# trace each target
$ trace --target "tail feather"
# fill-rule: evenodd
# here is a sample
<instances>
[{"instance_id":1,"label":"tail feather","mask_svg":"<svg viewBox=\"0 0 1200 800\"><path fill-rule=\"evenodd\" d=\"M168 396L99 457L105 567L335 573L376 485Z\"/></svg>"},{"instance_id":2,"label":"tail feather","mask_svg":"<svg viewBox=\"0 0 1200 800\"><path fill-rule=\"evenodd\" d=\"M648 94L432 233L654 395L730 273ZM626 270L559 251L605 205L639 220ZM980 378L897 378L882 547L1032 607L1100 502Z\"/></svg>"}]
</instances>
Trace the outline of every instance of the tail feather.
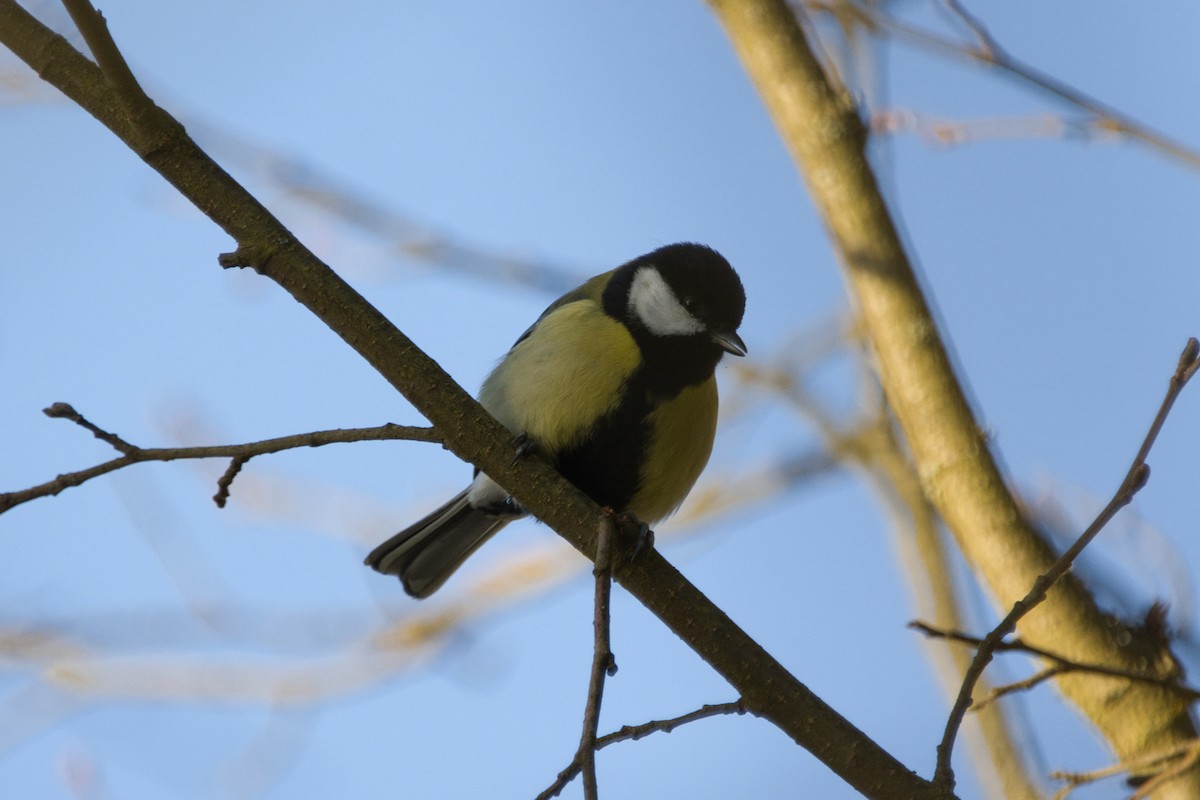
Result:
<instances>
[{"instance_id":1,"label":"tail feather","mask_svg":"<svg viewBox=\"0 0 1200 800\"><path fill-rule=\"evenodd\" d=\"M408 594L418 598L427 597L436 591L472 553L515 517L489 513L472 507L465 490L441 507L378 546L367 556L365 563L377 571L398 576Z\"/></svg>"}]
</instances>

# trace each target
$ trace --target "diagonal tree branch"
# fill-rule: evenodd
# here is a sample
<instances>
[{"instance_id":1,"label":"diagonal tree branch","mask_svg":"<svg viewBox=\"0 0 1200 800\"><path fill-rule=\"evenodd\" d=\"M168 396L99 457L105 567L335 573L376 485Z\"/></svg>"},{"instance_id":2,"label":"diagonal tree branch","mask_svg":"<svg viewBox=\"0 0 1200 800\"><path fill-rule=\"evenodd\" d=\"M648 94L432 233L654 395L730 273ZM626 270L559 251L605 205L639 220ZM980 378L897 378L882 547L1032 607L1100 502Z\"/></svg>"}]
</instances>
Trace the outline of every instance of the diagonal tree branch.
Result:
<instances>
[{"instance_id":1,"label":"diagonal tree branch","mask_svg":"<svg viewBox=\"0 0 1200 800\"><path fill-rule=\"evenodd\" d=\"M133 122L99 69L12 0L0 0L0 41L134 149L152 167L238 242L236 251L221 260L224 266L249 266L280 285L353 348L435 425L449 450L487 472L512 491L525 506L587 556L594 559L597 506L539 458L513 460L511 435L375 308L302 245L267 210L196 146L176 120L155 105ZM618 581L737 689L747 709L770 720L856 788L871 797L904 800L944 797L948 794L915 775L813 694L655 551L650 550L617 576Z\"/></svg>"},{"instance_id":2,"label":"diagonal tree branch","mask_svg":"<svg viewBox=\"0 0 1200 800\"><path fill-rule=\"evenodd\" d=\"M962 720L971 703L974 686L1004 639L1015 630L1018 622L1045 600L1050 589L1065 576L1080 553L1103 529L1119 511L1129 504L1149 479L1150 469L1146 461L1150 451L1176 400L1200 365L1200 341L1190 338L1181 354L1160 407L1134 459L1114 496L1091 524L1063 554L1043 573L1037 577L1027 594L1015 602L1003 620L984 637L965 676L957 699L951 711L938 752L937 776L952 781L951 752ZM1165 686L1174 696L1187 697L1182 689L1172 686ZM1134 671L1127 668L1114 669L1105 664L1096 665L1123 674ZM1076 663L1080 659L1065 659Z\"/></svg>"},{"instance_id":3,"label":"diagonal tree branch","mask_svg":"<svg viewBox=\"0 0 1200 800\"><path fill-rule=\"evenodd\" d=\"M915 469L895 429L889 410L873 397L880 389L873 379L863 387L873 396L862 404L873 409L870 416L850 426L839 426L829 412L806 390L802 378L785 369L769 372L744 366L739 370L748 383L762 385L781 393L789 404L811 421L833 454L862 471L880 496L901 546L911 546L917 556L905 571L916 595L927 595L931 613L951 627L960 617L961 604L948 561L948 547L937 515L922 488ZM1008 800L1034 800L1041 797L1020 754L1011 725L1000 707L994 705L976 716L989 761ZM943 671L942 680L951 698L957 695L972 658L960 650L951 650L950 670ZM981 762L985 753L977 751Z\"/></svg>"},{"instance_id":4,"label":"diagonal tree branch","mask_svg":"<svg viewBox=\"0 0 1200 800\"><path fill-rule=\"evenodd\" d=\"M1003 607L1012 607L1056 561L1051 548L1029 524L1009 491L957 377L933 316L866 155L867 133L852 97L828 78L786 0L709 0L804 177L832 239L874 355L884 390L909 445L924 488L967 558ZM1160 687L1132 683L1114 686L1111 679L1070 673L1056 681L1062 692L1088 716L1122 759L1150 749L1169 748L1196 735L1185 698ZM1069 574L1055 584L1037 612L1022 620L1022 637L1036 644L1050 644L1077 660L1128 667L1143 661L1170 672L1176 660L1167 647L1137 631L1113 626L1078 579ZM1200 788L1200 769L1178 775L1163 796L1193 796ZM946 772L940 785L953 787L953 774Z\"/></svg>"}]
</instances>

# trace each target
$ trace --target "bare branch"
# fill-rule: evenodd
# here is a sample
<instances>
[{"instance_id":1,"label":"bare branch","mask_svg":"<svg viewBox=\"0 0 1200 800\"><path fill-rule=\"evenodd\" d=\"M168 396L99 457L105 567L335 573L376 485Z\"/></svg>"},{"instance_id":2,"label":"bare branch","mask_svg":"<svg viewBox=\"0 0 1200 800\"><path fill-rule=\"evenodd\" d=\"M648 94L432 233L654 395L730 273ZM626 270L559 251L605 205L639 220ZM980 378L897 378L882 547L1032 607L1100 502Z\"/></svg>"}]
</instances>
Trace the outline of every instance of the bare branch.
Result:
<instances>
[{"instance_id":1,"label":"bare branch","mask_svg":"<svg viewBox=\"0 0 1200 800\"><path fill-rule=\"evenodd\" d=\"M55 403L44 411L48 416L68 419L83 427L123 454L119 457L83 470L60 474L54 479L27 489L0 494L0 515L14 507L38 498L53 496L100 476L138 463L211 458L230 458L234 461L218 483L218 492L214 499L218 506L224 507L233 478L245 463L253 457L304 447L320 447L328 444L370 441L401 440L440 443L441 437L434 428L395 425L391 423L371 428L337 429L297 434L241 444L164 448L141 448L130 444L116 435L96 426L65 403Z\"/></svg>"},{"instance_id":2,"label":"bare branch","mask_svg":"<svg viewBox=\"0 0 1200 800\"><path fill-rule=\"evenodd\" d=\"M215 131L203 137L204 141L215 141L217 153L230 153L233 161L264 169L268 178L279 185L289 199L319 210L323 216L332 216L355 228L382 239L392 253L481 281L519 284L556 296L578 285L583 278L600 270L583 268L574 269L552 261L480 247L376 201L364 193L309 164L280 154L276 148L267 148L234 138L225 131ZM189 121L189 130L199 127Z\"/></svg>"},{"instance_id":3,"label":"bare branch","mask_svg":"<svg viewBox=\"0 0 1200 800\"><path fill-rule=\"evenodd\" d=\"M897 40L908 42L932 52L994 67L1037 89L1086 112L1095 118L1094 128L1114 134L1128 136L1193 169L1200 169L1200 150L1177 141L1129 115L1048 74L1014 57L997 44L980 22L957 2L943 1L956 8L957 17L971 30L977 41L973 46L908 23L884 11L881 4L870 4L854 0L809 0L804 5L813 10L829 13L840 19L848 8L861 17L870 29L887 33Z\"/></svg>"},{"instance_id":4,"label":"bare branch","mask_svg":"<svg viewBox=\"0 0 1200 800\"><path fill-rule=\"evenodd\" d=\"M1078 787L1111 777L1127 773L1140 775L1153 771L1153 776L1141 783L1130 796L1130 800L1140 800L1149 796L1164 784L1181 773L1193 767L1200 759L1200 739L1191 739L1167 749L1146 754L1137 758L1124 760L1096 770L1080 773L1060 771L1050 772L1050 778L1066 781L1067 785L1054 794L1053 800L1063 800Z\"/></svg>"},{"instance_id":5,"label":"bare branch","mask_svg":"<svg viewBox=\"0 0 1200 800\"><path fill-rule=\"evenodd\" d=\"M57 402L44 409L43 413L48 417L66 419L92 432L96 438L106 442L124 455L133 455L140 449L126 442L117 435L99 428L80 414L69 403Z\"/></svg>"},{"instance_id":6,"label":"bare branch","mask_svg":"<svg viewBox=\"0 0 1200 800\"><path fill-rule=\"evenodd\" d=\"M1193 700L1200 700L1200 690L1180 683L1177 676L1167 677L1113 667L1106 665L1081 662L1043 648L1035 646L1018 638L1001 640L996 646L996 652L1011 652L1022 653L1053 662L1059 675L1064 672L1085 672L1155 685L1176 692ZM913 621L908 626L931 638L938 638L978 648L982 646L985 640L960 631L940 629L920 621ZM995 690L989 698L989 702L1004 694L1011 693L1016 683ZM975 711L982 705L983 701L972 704L971 710ZM1030 688L1043 679L1018 688Z\"/></svg>"},{"instance_id":7,"label":"bare branch","mask_svg":"<svg viewBox=\"0 0 1200 800\"><path fill-rule=\"evenodd\" d=\"M655 733L670 733L682 725L717 716L734 714L743 715L749 711L740 700L733 702L706 705L696 710L680 716L664 720L656 720L633 726L627 725L612 733L607 734L597 739L595 745L597 751L616 743L626 741L635 741ZM559 794L581 772L578 757L560 773L553 784L537 796L536 800L549 800Z\"/></svg>"},{"instance_id":8,"label":"bare branch","mask_svg":"<svg viewBox=\"0 0 1200 800\"><path fill-rule=\"evenodd\" d=\"M870 121L872 133L887 135L911 132L931 144L943 147L956 147L972 142L1000 139L1011 140L1021 138L1059 139L1071 136L1086 138L1101 134L1113 135L1111 130L1101 127L1093 117L1068 118L1060 115L1047 114L1019 117L991 117L971 119L950 119L906 108L885 108L872 113Z\"/></svg>"},{"instance_id":9,"label":"bare branch","mask_svg":"<svg viewBox=\"0 0 1200 800\"><path fill-rule=\"evenodd\" d=\"M967 397L895 221L865 152L870 142L856 100L832 84L809 45L809 36L784 0L709 0L803 177L834 245L887 397L906 438L923 487L965 555L1004 606L1027 594L1030 586L1054 563L1055 554L1024 516L1009 489L986 434ZM1080 581L1059 581L1045 612L1023 619L1023 636L1046 643L1070 627L1070 654L1102 662L1128 663L1132 651L1122 633L1121 640ZM1117 720L1087 681L1059 681L1065 695L1088 715L1123 757L1152 737L1165 744L1177 737L1195 735L1189 723L1180 723L1177 697L1135 684L1128 688L1130 702L1139 704L1139 720ZM953 774L944 768L934 781L937 791L953 790ZM1139 641L1156 652L1170 658L1169 651L1150 641ZM1200 784L1200 770L1188 779Z\"/></svg>"},{"instance_id":10,"label":"bare branch","mask_svg":"<svg viewBox=\"0 0 1200 800\"><path fill-rule=\"evenodd\" d=\"M1200 342L1194 337L1189 339L1179 358L1162 403L1132 463L1115 495L1086 530L1080 536L1034 584L1025 597L1017 601L1002 621L983 639L965 676L957 699L948 718L943 738L939 745L935 782L953 786L951 759L955 738L966 712L971 705L974 686L1006 637L1014 630L1019 620L1044 600L1048 591L1070 568L1080 553L1121 509L1126 506L1147 482L1150 472L1146 459L1176 399L1200 366Z\"/></svg>"},{"instance_id":11,"label":"bare branch","mask_svg":"<svg viewBox=\"0 0 1200 800\"><path fill-rule=\"evenodd\" d=\"M1009 695L1024 691L1028 691L1046 682L1074 670L1058 664L1041 669L1025 679L997 686L981 699L974 701L970 709L973 712L981 711L1002 698Z\"/></svg>"},{"instance_id":12,"label":"bare branch","mask_svg":"<svg viewBox=\"0 0 1200 800\"><path fill-rule=\"evenodd\" d=\"M595 580L594 607L594 652L582 734L575 760L579 763L582 771L584 796L586 800L598 800L595 754L600 712L606 676L615 674L617 666L611 650L610 635L610 603L613 561L612 552L617 530L617 521L611 513L602 513L598 527L597 552L593 573Z\"/></svg>"},{"instance_id":13,"label":"bare branch","mask_svg":"<svg viewBox=\"0 0 1200 800\"><path fill-rule=\"evenodd\" d=\"M808 392L802 373L782 367L739 366L738 374L745 383L779 393L787 403L808 419L820 433L832 455L860 468L878 489L896 527L904 530L903 544L911 537L918 555L919 573L911 576L916 593L928 592L933 602L932 611L952 626L959 615L954 581L950 578L938 525L938 515L922 489L918 475L896 434L887 406L866 397L862 404L870 414L852 423L839 424L832 413ZM997 706L978 716L987 749L1008 798L1041 798L1027 772L1003 710ZM954 674L944 677L948 695L953 697L961 685L961 676L970 664L969 655L957 649L951 653ZM879 392L878 383L864 380L864 393ZM988 691L991 699L1003 688ZM972 710L981 711L985 704L980 702Z\"/></svg>"},{"instance_id":14,"label":"bare branch","mask_svg":"<svg viewBox=\"0 0 1200 800\"><path fill-rule=\"evenodd\" d=\"M950 15L961 23L969 30L976 40L979 51L989 56L993 61L1004 52L993 38L981 20L970 12L957 0L942 0L942 4Z\"/></svg>"},{"instance_id":15,"label":"bare branch","mask_svg":"<svg viewBox=\"0 0 1200 800\"><path fill-rule=\"evenodd\" d=\"M213 499L216 504L219 508L224 508L228 499L232 483L243 467L249 459L249 456L235 456L231 461L225 472L220 477L217 482L218 490Z\"/></svg>"},{"instance_id":16,"label":"bare branch","mask_svg":"<svg viewBox=\"0 0 1200 800\"><path fill-rule=\"evenodd\" d=\"M132 121L136 122L139 117L155 108L154 104L143 90L109 32L105 18L88 0L61 0L82 36L108 83L112 88Z\"/></svg>"},{"instance_id":17,"label":"bare branch","mask_svg":"<svg viewBox=\"0 0 1200 800\"><path fill-rule=\"evenodd\" d=\"M616 732L605 735L596 741L598 750L618 742L630 740L635 741L656 732L669 733L681 725L715 716L732 714L743 715L750 710L740 701L706 705L697 710L681 716L664 720L652 721L636 726L624 726Z\"/></svg>"}]
</instances>

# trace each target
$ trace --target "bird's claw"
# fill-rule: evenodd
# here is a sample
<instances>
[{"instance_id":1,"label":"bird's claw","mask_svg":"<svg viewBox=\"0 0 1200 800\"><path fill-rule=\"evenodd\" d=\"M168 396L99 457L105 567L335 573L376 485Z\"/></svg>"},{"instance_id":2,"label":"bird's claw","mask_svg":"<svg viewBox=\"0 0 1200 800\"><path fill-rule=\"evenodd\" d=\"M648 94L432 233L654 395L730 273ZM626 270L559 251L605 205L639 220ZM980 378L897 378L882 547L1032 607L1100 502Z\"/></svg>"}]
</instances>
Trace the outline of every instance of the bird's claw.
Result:
<instances>
[{"instance_id":1,"label":"bird's claw","mask_svg":"<svg viewBox=\"0 0 1200 800\"><path fill-rule=\"evenodd\" d=\"M637 529L633 547L629 555L628 561L631 563L636 561L642 554L653 549L655 541L655 535L650 526L640 520L635 516L627 512L630 525L635 525Z\"/></svg>"},{"instance_id":2,"label":"bird's claw","mask_svg":"<svg viewBox=\"0 0 1200 800\"><path fill-rule=\"evenodd\" d=\"M608 507L604 507L603 511L614 518L622 539L629 545L627 557L623 559L625 567L633 563L645 553L653 549L655 538L653 530L630 511L617 512Z\"/></svg>"},{"instance_id":3,"label":"bird's claw","mask_svg":"<svg viewBox=\"0 0 1200 800\"><path fill-rule=\"evenodd\" d=\"M537 442L526 433L522 433L514 439L514 454L509 466L512 466L535 451L537 447Z\"/></svg>"}]
</instances>

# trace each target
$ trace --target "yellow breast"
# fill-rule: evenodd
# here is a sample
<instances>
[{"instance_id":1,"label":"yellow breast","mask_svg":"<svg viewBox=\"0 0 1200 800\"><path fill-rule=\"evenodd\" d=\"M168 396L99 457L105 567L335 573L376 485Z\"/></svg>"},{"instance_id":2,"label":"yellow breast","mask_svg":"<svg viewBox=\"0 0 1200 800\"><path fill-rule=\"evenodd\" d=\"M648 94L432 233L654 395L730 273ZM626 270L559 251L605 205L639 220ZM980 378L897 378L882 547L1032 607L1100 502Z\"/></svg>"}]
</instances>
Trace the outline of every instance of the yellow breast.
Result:
<instances>
[{"instance_id":1,"label":"yellow breast","mask_svg":"<svg viewBox=\"0 0 1200 800\"><path fill-rule=\"evenodd\" d=\"M685 388L679 395L656 408L651 414L651 435L638 490L628 508L646 523L652 524L669 516L682 502L705 467L711 452L717 423L718 400L715 376L702 383Z\"/></svg>"},{"instance_id":2,"label":"yellow breast","mask_svg":"<svg viewBox=\"0 0 1200 800\"><path fill-rule=\"evenodd\" d=\"M527 433L545 454L553 454L578 441L597 419L611 411L619 401L621 386L641 362L637 345L625 327L604 313L592 300L580 300L562 305L543 318L526 338L517 344L484 382L479 398L482 405L515 434Z\"/></svg>"}]
</instances>

